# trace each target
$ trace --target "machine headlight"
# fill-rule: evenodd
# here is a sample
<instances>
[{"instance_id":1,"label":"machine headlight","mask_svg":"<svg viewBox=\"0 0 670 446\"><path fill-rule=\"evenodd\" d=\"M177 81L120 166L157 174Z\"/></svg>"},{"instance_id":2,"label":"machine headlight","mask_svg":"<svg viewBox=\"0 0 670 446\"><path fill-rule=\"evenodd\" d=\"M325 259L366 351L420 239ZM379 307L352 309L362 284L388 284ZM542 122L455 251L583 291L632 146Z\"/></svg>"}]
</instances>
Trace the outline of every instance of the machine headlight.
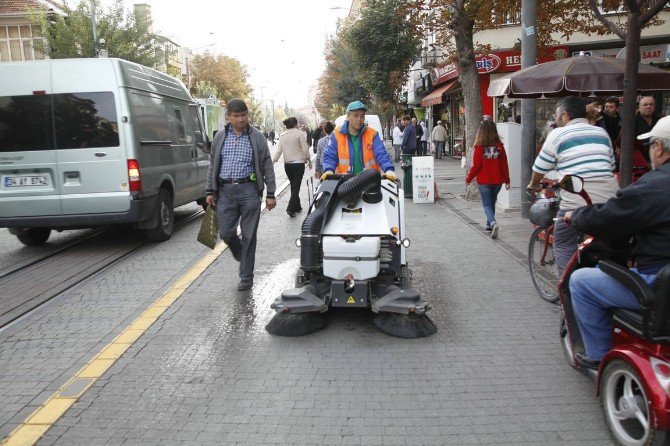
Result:
<instances>
[{"instance_id":1,"label":"machine headlight","mask_svg":"<svg viewBox=\"0 0 670 446\"><path fill-rule=\"evenodd\" d=\"M301 247L301 239L299 238L298 237L295 241L295 246L297 247Z\"/></svg>"},{"instance_id":2,"label":"machine headlight","mask_svg":"<svg viewBox=\"0 0 670 446\"><path fill-rule=\"evenodd\" d=\"M406 248L409 248L410 244L410 240L407 238L406 238L402 240L402 246Z\"/></svg>"},{"instance_id":3,"label":"machine headlight","mask_svg":"<svg viewBox=\"0 0 670 446\"><path fill-rule=\"evenodd\" d=\"M668 393L670 393L670 363L656 358L654 357L650 357L649 360L656 378L659 383L664 390Z\"/></svg>"}]
</instances>

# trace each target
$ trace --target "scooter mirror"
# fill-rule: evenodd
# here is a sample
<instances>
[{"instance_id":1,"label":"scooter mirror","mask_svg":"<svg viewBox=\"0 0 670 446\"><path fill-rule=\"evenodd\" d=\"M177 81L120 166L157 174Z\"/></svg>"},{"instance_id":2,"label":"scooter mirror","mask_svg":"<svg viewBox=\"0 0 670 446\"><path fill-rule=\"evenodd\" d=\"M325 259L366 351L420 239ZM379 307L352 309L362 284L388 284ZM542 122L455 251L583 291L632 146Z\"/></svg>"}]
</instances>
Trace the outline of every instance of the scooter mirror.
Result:
<instances>
[{"instance_id":1,"label":"scooter mirror","mask_svg":"<svg viewBox=\"0 0 670 446\"><path fill-rule=\"evenodd\" d=\"M584 184L584 180L580 177L575 175L565 175L561 180L559 184L560 188L567 191L572 193L579 194L583 189Z\"/></svg>"}]
</instances>

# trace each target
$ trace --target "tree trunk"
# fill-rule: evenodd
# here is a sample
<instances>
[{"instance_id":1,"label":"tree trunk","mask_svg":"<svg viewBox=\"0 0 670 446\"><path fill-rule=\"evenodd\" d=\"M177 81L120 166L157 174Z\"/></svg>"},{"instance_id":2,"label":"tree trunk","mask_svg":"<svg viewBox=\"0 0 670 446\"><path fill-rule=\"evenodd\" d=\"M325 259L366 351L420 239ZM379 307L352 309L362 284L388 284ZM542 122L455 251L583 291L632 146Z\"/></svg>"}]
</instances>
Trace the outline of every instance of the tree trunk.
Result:
<instances>
[{"instance_id":1,"label":"tree trunk","mask_svg":"<svg viewBox=\"0 0 670 446\"><path fill-rule=\"evenodd\" d=\"M481 95L479 83L479 74L476 66L473 39L473 31L474 21L462 15L455 18L453 27L460 73L459 79L462 86L465 105L465 139L466 169L470 168L472 161L474 143L477 131L482 118L482 112ZM477 198L478 194L474 181L466 189L466 198Z\"/></svg>"},{"instance_id":2,"label":"tree trunk","mask_svg":"<svg viewBox=\"0 0 670 446\"><path fill-rule=\"evenodd\" d=\"M622 111L623 120L621 134L620 167L620 174L619 183L620 187L624 187L632 183L632 158L635 137L634 133L637 90L637 74L640 57L639 51L641 27L640 24L640 11L639 7L635 10L629 11L627 22L626 47L626 68L624 78L624 101Z\"/></svg>"}]
</instances>

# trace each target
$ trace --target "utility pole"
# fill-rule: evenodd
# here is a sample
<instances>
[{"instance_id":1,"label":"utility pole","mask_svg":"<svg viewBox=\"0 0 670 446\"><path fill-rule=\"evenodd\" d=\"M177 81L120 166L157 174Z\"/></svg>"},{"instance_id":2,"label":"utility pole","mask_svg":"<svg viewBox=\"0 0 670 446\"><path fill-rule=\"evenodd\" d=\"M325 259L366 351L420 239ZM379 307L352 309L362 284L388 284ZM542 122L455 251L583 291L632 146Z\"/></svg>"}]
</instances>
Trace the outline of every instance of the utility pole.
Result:
<instances>
[{"instance_id":1,"label":"utility pole","mask_svg":"<svg viewBox=\"0 0 670 446\"><path fill-rule=\"evenodd\" d=\"M530 203L525 194L525 187L530 183L532 167L534 159L535 149L535 131L536 114L535 99L521 99L521 121L522 127L521 150L521 180L520 187L522 196L521 199L521 216L527 218L530 216ZM536 64L536 27L537 9L536 0L522 0L521 17L521 53L521 57L522 69Z\"/></svg>"},{"instance_id":2,"label":"utility pole","mask_svg":"<svg viewBox=\"0 0 670 446\"><path fill-rule=\"evenodd\" d=\"M98 58L98 43L97 34L96 23L95 6L96 8L95 0L91 0L90 4L91 6L92 31L93 33L94 53L94 57Z\"/></svg>"}]
</instances>

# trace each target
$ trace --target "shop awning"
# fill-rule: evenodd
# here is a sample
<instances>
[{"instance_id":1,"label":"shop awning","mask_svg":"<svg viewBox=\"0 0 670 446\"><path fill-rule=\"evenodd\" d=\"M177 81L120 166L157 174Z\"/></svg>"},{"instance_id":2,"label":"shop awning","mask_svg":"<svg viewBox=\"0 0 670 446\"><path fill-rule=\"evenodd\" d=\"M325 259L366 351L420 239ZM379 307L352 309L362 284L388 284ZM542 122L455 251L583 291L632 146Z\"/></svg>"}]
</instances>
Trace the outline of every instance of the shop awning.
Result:
<instances>
[{"instance_id":1,"label":"shop awning","mask_svg":"<svg viewBox=\"0 0 670 446\"><path fill-rule=\"evenodd\" d=\"M441 103L442 101L442 96L445 92L456 89L460 85L458 79L454 79L439 87L435 90L423 98L420 104L422 107L426 107Z\"/></svg>"}]
</instances>

